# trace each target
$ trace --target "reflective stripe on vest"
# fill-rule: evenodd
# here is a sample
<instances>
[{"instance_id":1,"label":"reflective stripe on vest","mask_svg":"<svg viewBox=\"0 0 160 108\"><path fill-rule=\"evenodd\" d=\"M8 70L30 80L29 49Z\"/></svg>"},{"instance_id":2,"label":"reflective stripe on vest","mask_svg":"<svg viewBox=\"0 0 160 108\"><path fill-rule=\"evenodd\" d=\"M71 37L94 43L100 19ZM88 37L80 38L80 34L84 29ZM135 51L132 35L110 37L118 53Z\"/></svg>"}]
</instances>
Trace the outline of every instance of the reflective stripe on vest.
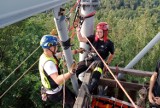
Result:
<instances>
[{"instance_id":1,"label":"reflective stripe on vest","mask_svg":"<svg viewBox=\"0 0 160 108\"><path fill-rule=\"evenodd\" d=\"M97 67L93 70L96 71L97 71L101 73L102 75L103 70L99 67Z\"/></svg>"},{"instance_id":2,"label":"reflective stripe on vest","mask_svg":"<svg viewBox=\"0 0 160 108\"><path fill-rule=\"evenodd\" d=\"M44 54L42 54L40 58L39 66L39 70L41 78L42 85L46 88L49 89L51 89L51 85L49 81L44 72L44 64L48 61L52 61L56 64L54 65L58 65L58 63L54 57L48 57Z\"/></svg>"}]
</instances>

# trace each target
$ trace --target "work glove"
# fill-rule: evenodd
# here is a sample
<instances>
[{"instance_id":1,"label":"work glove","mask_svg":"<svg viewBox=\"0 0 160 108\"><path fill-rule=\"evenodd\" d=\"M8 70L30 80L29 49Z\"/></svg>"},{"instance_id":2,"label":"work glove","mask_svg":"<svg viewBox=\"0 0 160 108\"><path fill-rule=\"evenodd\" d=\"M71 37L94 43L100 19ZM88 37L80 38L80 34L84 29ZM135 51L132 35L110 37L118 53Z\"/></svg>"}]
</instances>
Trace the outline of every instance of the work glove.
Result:
<instances>
[{"instance_id":1,"label":"work glove","mask_svg":"<svg viewBox=\"0 0 160 108\"><path fill-rule=\"evenodd\" d=\"M77 65L75 61L74 60L69 70L69 73L73 75L74 74L75 74L77 69Z\"/></svg>"}]
</instances>

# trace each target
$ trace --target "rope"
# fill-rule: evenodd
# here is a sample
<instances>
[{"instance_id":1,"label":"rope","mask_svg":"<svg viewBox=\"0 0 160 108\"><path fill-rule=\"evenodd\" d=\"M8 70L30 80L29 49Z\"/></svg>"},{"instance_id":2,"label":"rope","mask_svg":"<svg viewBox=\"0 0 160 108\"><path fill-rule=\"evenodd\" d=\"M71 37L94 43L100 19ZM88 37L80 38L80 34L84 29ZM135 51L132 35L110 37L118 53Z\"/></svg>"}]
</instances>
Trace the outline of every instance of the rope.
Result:
<instances>
[{"instance_id":1,"label":"rope","mask_svg":"<svg viewBox=\"0 0 160 108\"><path fill-rule=\"evenodd\" d=\"M69 22L71 15L77 6L76 13L76 14L74 18L73 24L74 26L74 22L77 22L78 24L78 21L76 21L76 16L77 16L80 5L81 0L77 0L77 1L67 14L65 15L66 17L66 21L68 24L68 31L71 32L72 30L71 37L71 41L73 39L76 33L75 32L75 27L70 25L70 20ZM69 17L68 15L69 13Z\"/></svg>"},{"instance_id":2,"label":"rope","mask_svg":"<svg viewBox=\"0 0 160 108\"><path fill-rule=\"evenodd\" d=\"M77 1L67 14L72 13L74 10L79 4L81 0L77 0Z\"/></svg>"},{"instance_id":3,"label":"rope","mask_svg":"<svg viewBox=\"0 0 160 108\"><path fill-rule=\"evenodd\" d=\"M63 108L65 108L65 81L64 74L64 70L63 73L63 85L64 83L63 88Z\"/></svg>"},{"instance_id":4,"label":"rope","mask_svg":"<svg viewBox=\"0 0 160 108\"><path fill-rule=\"evenodd\" d=\"M35 63L31 65L31 67L26 70L14 83L0 96L0 100L13 86L26 74L36 63L40 60L38 58Z\"/></svg>"},{"instance_id":5,"label":"rope","mask_svg":"<svg viewBox=\"0 0 160 108\"><path fill-rule=\"evenodd\" d=\"M40 46L36 48L24 61L23 60L19 66L17 66L17 68L13 69L15 70L11 72L0 84L0 86L13 74L23 63L35 53L40 47Z\"/></svg>"},{"instance_id":6,"label":"rope","mask_svg":"<svg viewBox=\"0 0 160 108\"><path fill-rule=\"evenodd\" d=\"M64 74L64 68L62 69L63 75L63 108L65 108L65 81L66 83L64 76L65 72ZM64 61L64 56L62 54L62 59L60 59ZM63 65L65 68L64 64Z\"/></svg>"},{"instance_id":7,"label":"rope","mask_svg":"<svg viewBox=\"0 0 160 108\"><path fill-rule=\"evenodd\" d=\"M77 2L74 4L74 6L69 10L69 12L65 15L67 20L69 20L70 18L72 13L72 14L76 7L78 8L80 6L80 2L81 0L77 0ZM69 30L70 27L68 29ZM77 9L76 9L77 12ZM70 26L70 24L69 25ZM78 6L78 7L77 6ZM68 16L69 15L69 16Z\"/></svg>"},{"instance_id":8,"label":"rope","mask_svg":"<svg viewBox=\"0 0 160 108\"><path fill-rule=\"evenodd\" d=\"M99 54L92 44L86 36L84 36L87 40L96 53L102 61L103 63L106 67L112 76L116 81L125 94L128 98L132 104L135 108L139 108L137 106L133 101L126 91L118 80L108 66L103 59Z\"/></svg>"},{"instance_id":9,"label":"rope","mask_svg":"<svg viewBox=\"0 0 160 108\"><path fill-rule=\"evenodd\" d=\"M66 22L68 23L68 31L71 32L72 30L71 37L71 41L73 39L76 33L75 34L75 29L78 25L78 22L81 26L82 25L85 19L88 18L89 18L95 15L96 11L92 12L85 16L83 16L79 14L80 4L81 0L77 0L77 2L75 4L66 15L67 16L69 13L70 15L69 17L66 17ZM76 7L75 17L74 15L73 25L71 27L70 24L69 20L71 16L72 15L71 14Z\"/></svg>"},{"instance_id":10,"label":"rope","mask_svg":"<svg viewBox=\"0 0 160 108\"><path fill-rule=\"evenodd\" d=\"M74 24L74 23L76 20L77 16L79 16L79 14L80 4L81 0L78 0L77 4L76 8L77 6L75 14L73 21L73 25L75 29L76 28Z\"/></svg>"}]
</instances>

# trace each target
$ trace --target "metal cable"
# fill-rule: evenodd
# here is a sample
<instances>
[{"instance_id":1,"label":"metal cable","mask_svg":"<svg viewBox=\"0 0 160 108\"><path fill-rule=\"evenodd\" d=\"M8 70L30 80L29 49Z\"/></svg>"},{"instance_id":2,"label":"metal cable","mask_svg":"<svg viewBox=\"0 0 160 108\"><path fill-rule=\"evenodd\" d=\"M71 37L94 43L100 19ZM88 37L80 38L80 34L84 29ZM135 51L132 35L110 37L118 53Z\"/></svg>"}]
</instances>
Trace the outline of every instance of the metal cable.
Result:
<instances>
[{"instance_id":1,"label":"metal cable","mask_svg":"<svg viewBox=\"0 0 160 108\"><path fill-rule=\"evenodd\" d=\"M18 68L13 69L15 70L11 72L0 84L0 86L13 74L23 63L35 53L40 47L39 45L24 61L23 60L19 66L16 67Z\"/></svg>"},{"instance_id":2,"label":"metal cable","mask_svg":"<svg viewBox=\"0 0 160 108\"><path fill-rule=\"evenodd\" d=\"M39 58L38 58L35 63L31 65L31 67L26 70L14 83L0 96L0 100L13 86L26 74L35 64L39 61Z\"/></svg>"}]
</instances>

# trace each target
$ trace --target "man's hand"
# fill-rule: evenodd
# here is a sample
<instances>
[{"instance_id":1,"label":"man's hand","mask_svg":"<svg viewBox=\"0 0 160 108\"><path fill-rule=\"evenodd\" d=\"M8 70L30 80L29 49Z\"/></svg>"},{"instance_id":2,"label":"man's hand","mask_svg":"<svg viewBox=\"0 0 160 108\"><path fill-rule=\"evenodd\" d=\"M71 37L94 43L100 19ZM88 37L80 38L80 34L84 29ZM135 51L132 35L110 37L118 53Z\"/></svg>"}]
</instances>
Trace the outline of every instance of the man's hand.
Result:
<instances>
[{"instance_id":1,"label":"man's hand","mask_svg":"<svg viewBox=\"0 0 160 108\"><path fill-rule=\"evenodd\" d=\"M149 93L149 97L148 95L149 101L150 103L155 104L155 98L153 94L154 93Z\"/></svg>"},{"instance_id":2,"label":"man's hand","mask_svg":"<svg viewBox=\"0 0 160 108\"><path fill-rule=\"evenodd\" d=\"M76 50L78 51L76 52L80 53L84 53L86 50L84 48L80 48Z\"/></svg>"},{"instance_id":3,"label":"man's hand","mask_svg":"<svg viewBox=\"0 0 160 108\"><path fill-rule=\"evenodd\" d=\"M77 65L75 61L74 60L69 70L69 73L74 74L75 74L77 69Z\"/></svg>"},{"instance_id":4,"label":"man's hand","mask_svg":"<svg viewBox=\"0 0 160 108\"><path fill-rule=\"evenodd\" d=\"M79 26L80 18L77 18L73 23L74 28L77 28L75 29L79 28L80 24Z\"/></svg>"},{"instance_id":5,"label":"man's hand","mask_svg":"<svg viewBox=\"0 0 160 108\"><path fill-rule=\"evenodd\" d=\"M155 103L158 105L160 105L160 97L155 97L154 100L155 98Z\"/></svg>"}]
</instances>

